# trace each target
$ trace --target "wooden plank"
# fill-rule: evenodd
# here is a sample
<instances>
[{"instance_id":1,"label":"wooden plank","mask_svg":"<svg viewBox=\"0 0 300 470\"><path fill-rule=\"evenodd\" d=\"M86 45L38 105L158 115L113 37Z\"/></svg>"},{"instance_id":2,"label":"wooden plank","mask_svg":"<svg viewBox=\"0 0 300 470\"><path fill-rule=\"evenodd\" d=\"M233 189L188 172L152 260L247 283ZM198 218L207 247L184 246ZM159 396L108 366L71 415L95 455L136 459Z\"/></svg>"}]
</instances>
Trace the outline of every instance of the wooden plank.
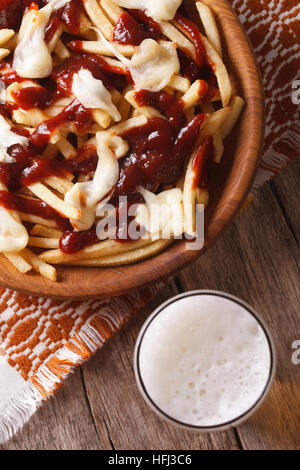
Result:
<instances>
[{"instance_id":1,"label":"wooden plank","mask_svg":"<svg viewBox=\"0 0 300 470\"><path fill-rule=\"evenodd\" d=\"M294 236L286 222L282 211L268 184L253 202L235 221L214 247L180 275L180 282L184 290L205 288L227 291L249 302L262 316L270 327L275 340L278 356L278 373L268 398L257 413L250 418L248 422L237 428L244 449L292 449L299 448L299 403L296 398L300 383L299 366L293 365L291 360L293 340L300 338L299 321L299 309L300 305L298 249ZM283 194L287 190L295 196L288 198L290 206L289 211L295 222L299 222L299 210L296 214L299 197L299 186L293 184L293 168L283 182L277 183Z\"/></svg>"},{"instance_id":2,"label":"wooden plank","mask_svg":"<svg viewBox=\"0 0 300 470\"><path fill-rule=\"evenodd\" d=\"M101 430L101 440L96 430L89 408L82 382L80 372L78 369L75 374L70 377L56 395L43 405L18 434L11 440L4 445L0 446L0 450L68 450L79 449L90 450L107 448L111 448L104 424L98 423L98 430Z\"/></svg>"},{"instance_id":3,"label":"wooden plank","mask_svg":"<svg viewBox=\"0 0 300 470\"><path fill-rule=\"evenodd\" d=\"M299 186L300 176L300 158L298 158L271 183L271 189L279 205L288 226L292 232L300 247L300 234L299 211L299 202L300 190Z\"/></svg>"},{"instance_id":4,"label":"wooden plank","mask_svg":"<svg viewBox=\"0 0 300 470\"><path fill-rule=\"evenodd\" d=\"M238 445L234 432L214 434L200 434L184 431L169 425L155 415L146 405L137 388L133 372L133 354L134 346L139 330L151 311L168 298L178 293L175 285L171 284L152 301L150 305L133 318L113 340L98 354L83 367L83 375L91 408L96 426L101 422L103 416L106 423L111 441L115 449L210 449L237 449Z\"/></svg>"}]
</instances>

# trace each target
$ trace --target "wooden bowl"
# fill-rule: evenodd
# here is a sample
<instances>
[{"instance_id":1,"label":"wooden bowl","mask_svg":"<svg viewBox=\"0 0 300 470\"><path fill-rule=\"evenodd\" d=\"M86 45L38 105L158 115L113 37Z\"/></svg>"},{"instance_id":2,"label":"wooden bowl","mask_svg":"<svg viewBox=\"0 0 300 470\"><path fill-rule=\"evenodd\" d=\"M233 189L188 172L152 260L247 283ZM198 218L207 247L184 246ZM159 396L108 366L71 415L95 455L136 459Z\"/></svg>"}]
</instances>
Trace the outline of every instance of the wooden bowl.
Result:
<instances>
[{"instance_id":1,"label":"wooden bowl","mask_svg":"<svg viewBox=\"0 0 300 470\"><path fill-rule=\"evenodd\" d=\"M258 70L252 48L242 27L234 12L225 0L202 0L213 8L222 37L224 52L224 61L227 66L236 92L246 100L247 105L234 131L225 142L225 151L222 163L218 166L210 193L210 202L206 217L206 235L204 248L200 251L185 251L185 241L179 241L157 256L133 265L111 268L58 267L59 282L54 283L34 273L22 275L2 256L0 267L0 285L29 294L68 300L112 297L127 293L157 282L169 277L197 258L214 243L242 206L252 184L263 140L264 114L263 92ZM194 0L187 0L187 6L190 10L195 8ZM194 9L191 18L198 18Z\"/></svg>"}]
</instances>

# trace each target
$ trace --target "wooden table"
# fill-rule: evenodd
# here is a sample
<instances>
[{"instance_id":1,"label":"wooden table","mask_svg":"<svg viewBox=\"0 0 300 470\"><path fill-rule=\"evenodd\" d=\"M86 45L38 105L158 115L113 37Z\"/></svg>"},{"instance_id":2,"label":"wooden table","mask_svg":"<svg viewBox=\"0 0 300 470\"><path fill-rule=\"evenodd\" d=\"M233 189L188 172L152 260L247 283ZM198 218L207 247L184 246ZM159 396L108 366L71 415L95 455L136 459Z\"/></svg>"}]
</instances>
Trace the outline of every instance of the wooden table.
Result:
<instances>
[{"instance_id":1,"label":"wooden table","mask_svg":"<svg viewBox=\"0 0 300 470\"><path fill-rule=\"evenodd\" d=\"M150 305L133 318L109 344L70 378L55 397L43 406L17 436L0 449L214 449L300 449L300 366L292 363L292 344L296 339L300 340L299 316L300 306L299 277L299 254L300 232L299 208L300 190L299 186L300 164L299 158L276 180L266 185L255 199L235 221L215 246L194 264L186 269L155 298ZM164 423L147 407L139 393L135 382L132 363L134 345L139 329L151 311L163 301L180 292L200 288L217 289L229 292L249 302L264 317L272 332L276 343L278 356L278 368L276 380L267 399L259 410L249 421L235 429L225 432L210 434L193 433L181 430Z\"/></svg>"}]
</instances>

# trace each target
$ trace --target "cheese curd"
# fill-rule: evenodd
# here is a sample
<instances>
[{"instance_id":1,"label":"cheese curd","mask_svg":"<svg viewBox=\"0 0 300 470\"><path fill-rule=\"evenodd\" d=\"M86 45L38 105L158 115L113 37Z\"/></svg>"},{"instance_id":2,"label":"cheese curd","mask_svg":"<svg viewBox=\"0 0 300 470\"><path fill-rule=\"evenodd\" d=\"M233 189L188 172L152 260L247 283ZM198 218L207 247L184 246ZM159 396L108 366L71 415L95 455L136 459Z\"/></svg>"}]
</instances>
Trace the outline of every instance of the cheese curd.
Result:
<instances>
[{"instance_id":1,"label":"cheese curd","mask_svg":"<svg viewBox=\"0 0 300 470\"><path fill-rule=\"evenodd\" d=\"M169 82L174 74L177 74L180 70L180 63L178 57L176 45L167 41L162 41L158 42L149 38L142 41L136 53L132 56L131 60L127 59L112 43L107 40L99 29L93 28L98 34L101 39L117 58L127 67L130 72L136 88L156 92L161 91Z\"/></svg>"},{"instance_id":2,"label":"cheese curd","mask_svg":"<svg viewBox=\"0 0 300 470\"><path fill-rule=\"evenodd\" d=\"M20 76L26 78L34 78L32 79L44 78L50 75L53 68L51 54L45 41L45 30L53 10L59 10L72 0L50 0L46 6L39 10L32 8L24 14L18 37L18 43L14 53L13 67Z\"/></svg>"},{"instance_id":3,"label":"cheese curd","mask_svg":"<svg viewBox=\"0 0 300 470\"><path fill-rule=\"evenodd\" d=\"M161 91L167 85L174 74L178 73L180 69L180 65L175 45L167 41L163 41L159 43L152 39L145 39L141 44L138 50L131 59L130 70L132 77L137 88L143 89L155 92Z\"/></svg>"},{"instance_id":4,"label":"cheese curd","mask_svg":"<svg viewBox=\"0 0 300 470\"><path fill-rule=\"evenodd\" d=\"M52 70L52 60L51 55L45 42L45 29L49 21L52 11L52 7L50 3L40 10L30 9L28 12L24 14L18 37L18 44L14 53L13 67L20 76L26 78L33 78L35 79L48 77Z\"/></svg>"},{"instance_id":5,"label":"cheese curd","mask_svg":"<svg viewBox=\"0 0 300 470\"><path fill-rule=\"evenodd\" d=\"M0 252L6 252L11 253L18 252L24 249L27 245L29 237L26 229L14 216L12 212L0 206L0 218L1 222L0 227Z\"/></svg>"},{"instance_id":6,"label":"cheese curd","mask_svg":"<svg viewBox=\"0 0 300 470\"><path fill-rule=\"evenodd\" d=\"M147 230L153 240L179 236L183 233L183 215L182 194L182 190L178 188L169 189L162 192L157 195L141 187L139 189L146 203L138 205L135 218L136 222Z\"/></svg>"},{"instance_id":7,"label":"cheese curd","mask_svg":"<svg viewBox=\"0 0 300 470\"><path fill-rule=\"evenodd\" d=\"M107 89L104 86L102 81L94 78L90 71L84 69L77 72L79 73L74 74L73 79L72 92L84 107L92 109L100 109L105 111L116 121L120 121L121 116L116 107L112 101L111 95Z\"/></svg>"},{"instance_id":8,"label":"cheese curd","mask_svg":"<svg viewBox=\"0 0 300 470\"><path fill-rule=\"evenodd\" d=\"M95 220L97 207L98 203L110 193L117 183L119 178L119 166L117 158L125 155L129 149L128 145L124 140L117 136L112 136L106 132L99 132L96 134L97 144L97 151L99 159L96 171L92 181L81 183L76 183L70 191L65 196L65 201L77 208L81 211L81 215L80 220L70 221L76 231L87 230L91 228ZM121 148L121 151L116 150Z\"/></svg>"},{"instance_id":9,"label":"cheese curd","mask_svg":"<svg viewBox=\"0 0 300 470\"><path fill-rule=\"evenodd\" d=\"M24 136L19 135L12 131L11 132L11 127L9 123L5 119L1 114L0 117L0 162L5 163L12 163L16 160L7 153L7 149L11 146L16 144L25 145L28 143L28 139Z\"/></svg>"},{"instance_id":10,"label":"cheese curd","mask_svg":"<svg viewBox=\"0 0 300 470\"><path fill-rule=\"evenodd\" d=\"M154 19L159 20L172 20L175 15L177 10L181 4L183 0L114 0L112 1L120 6L125 7L129 9L139 9L144 10L146 14Z\"/></svg>"}]
</instances>

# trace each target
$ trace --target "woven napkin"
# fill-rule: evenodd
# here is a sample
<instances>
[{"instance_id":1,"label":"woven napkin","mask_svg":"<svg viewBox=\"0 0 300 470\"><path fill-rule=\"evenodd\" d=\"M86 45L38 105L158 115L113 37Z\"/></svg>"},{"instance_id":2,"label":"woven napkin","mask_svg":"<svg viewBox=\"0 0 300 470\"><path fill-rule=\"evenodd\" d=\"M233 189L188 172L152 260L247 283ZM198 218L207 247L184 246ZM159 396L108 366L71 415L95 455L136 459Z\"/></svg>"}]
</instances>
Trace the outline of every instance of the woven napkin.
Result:
<instances>
[{"instance_id":1,"label":"woven napkin","mask_svg":"<svg viewBox=\"0 0 300 470\"><path fill-rule=\"evenodd\" d=\"M62 302L30 297L4 289L0 289L0 443L4 442L15 434L45 400L50 398L61 385L70 372L87 360L133 315L150 300L161 286L156 286L130 295L105 301L71 302ZM261 70L266 97L266 137L263 155L255 182L254 187L258 187L265 181L279 173L300 151L300 130L299 113L300 83L298 73L300 69L300 8L298 0L232 0L231 3L244 26L254 47Z\"/></svg>"}]
</instances>

